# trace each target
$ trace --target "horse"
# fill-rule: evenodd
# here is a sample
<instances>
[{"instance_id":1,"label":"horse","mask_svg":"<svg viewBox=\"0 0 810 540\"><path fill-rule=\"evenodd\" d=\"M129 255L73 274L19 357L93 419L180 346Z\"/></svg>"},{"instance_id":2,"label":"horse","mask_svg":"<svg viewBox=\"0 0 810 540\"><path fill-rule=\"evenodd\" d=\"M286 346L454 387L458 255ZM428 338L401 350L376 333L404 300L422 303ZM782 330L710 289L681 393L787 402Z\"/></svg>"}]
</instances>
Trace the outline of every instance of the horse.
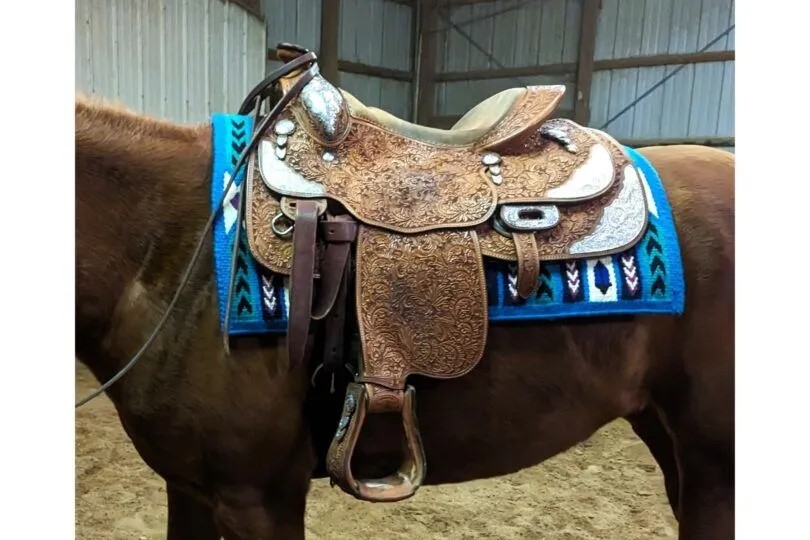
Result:
<instances>
[{"instance_id":1,"label":"horse","mask_svg":"<svg viewBox=\"0 0 810 540\"><path fill-rule=\"evenodd\" d=\"M673 210L684 266L686 308L683 316L619 316L491 326L481 364L463 377L441 381L413 377L419 393L420 427L429 464L425 484L455 483L507 474L538 463L577 444L614 419L626 418L660 466L681 539L734 537L734 155L695 145L639 148L662 177ZM166 481L168 501L167 539L303 539L305 506L310 479L323 474L325 447L334 432L342 401L334 396L313 393L310 387L311 365L288 370L285 336L240 337L225 350L218 318L211 244L208 240L184 291L161 332L138 364L106 392L141 458ZM122 367L160 321L208 217L212 148L210 124L187 126L149 118L120 107L79 97L76 102L76 355L100 381L106 381ZM370 424L355 453L359 471L368 477L397 466L400 440L396 421Z\"/></svg>"}]
</instances>

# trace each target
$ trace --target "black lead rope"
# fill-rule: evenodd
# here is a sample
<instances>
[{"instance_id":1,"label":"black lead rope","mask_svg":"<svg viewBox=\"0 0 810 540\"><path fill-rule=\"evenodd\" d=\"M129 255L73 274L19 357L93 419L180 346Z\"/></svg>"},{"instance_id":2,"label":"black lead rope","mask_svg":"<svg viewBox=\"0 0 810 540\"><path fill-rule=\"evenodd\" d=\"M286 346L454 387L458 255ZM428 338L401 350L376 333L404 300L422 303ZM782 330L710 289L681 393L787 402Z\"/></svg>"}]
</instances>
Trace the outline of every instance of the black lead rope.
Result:
<instances>
[{"instance_id":1,"label":"black lead rope","mask_svg":"<svg viewBox=\"0 0 810 540\"><path fill-rule=\"evenodd\" d=\"M225 186L220 200L209 216L189 261L181 277L180 282L168 306L150 335L128 363L103 385L76 403L75 408L78 408L105 392L135 366L155 340L166 324L188 282L217 216L224 203L229 191L240 171L245 165L249 156L256 148L262 136L286 106L318 72L317 64L312 64L287 93L283 95L254 131L253 136L235 164L231 178ZM283 76L288 74L309 62L314 63L316 59L314 52L299 57L276 70L250 92L242 107L251 107L252 102L261 97L265 90ZM261 100L255 105L260 106Z\"/></svg>"}]
</instances>

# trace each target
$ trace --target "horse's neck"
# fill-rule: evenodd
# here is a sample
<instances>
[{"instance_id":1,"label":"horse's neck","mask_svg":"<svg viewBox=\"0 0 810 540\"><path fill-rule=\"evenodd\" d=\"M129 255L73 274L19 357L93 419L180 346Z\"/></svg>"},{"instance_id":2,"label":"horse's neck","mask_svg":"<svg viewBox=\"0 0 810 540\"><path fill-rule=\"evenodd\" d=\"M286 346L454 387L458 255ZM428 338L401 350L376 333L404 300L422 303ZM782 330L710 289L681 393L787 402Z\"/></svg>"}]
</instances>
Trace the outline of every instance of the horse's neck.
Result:
<instances>
[{"instance_id":1,"label":"horse's neck","mask_svg":"<svg viewBox=\"0 0 810 540\"><path fill-rule=\"evenodd\" d=\"M77 103L76 112L76 231L77 251L76 270L76 354L99 376L107 376L133 353L157 322L170 298L204 224L208 211L208 179L211 154L209 128L190 128L157 122L122 111Z\"/></svg>"}]
</instances>

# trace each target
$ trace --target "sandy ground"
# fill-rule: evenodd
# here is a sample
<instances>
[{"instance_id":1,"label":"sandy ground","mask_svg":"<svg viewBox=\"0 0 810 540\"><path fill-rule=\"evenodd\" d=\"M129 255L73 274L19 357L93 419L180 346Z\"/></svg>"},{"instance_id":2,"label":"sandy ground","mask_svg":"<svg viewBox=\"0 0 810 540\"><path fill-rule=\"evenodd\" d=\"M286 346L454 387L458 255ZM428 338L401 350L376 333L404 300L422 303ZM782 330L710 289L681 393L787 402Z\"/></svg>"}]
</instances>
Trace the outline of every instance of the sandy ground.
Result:
<instances>
[{"instance_id":1,"label":"sandy ground","mask_svg":"<svg viewBox=\"0 0 810 540\"><path fill-rule=\"evenodd\" d=\"M385 506L359 502L321 480L314 482L308 503L307 538L320 540L399 539L619 539L623 540L677 538L677 526L666 501L662 476L645 446L636 439L626 422L619 421L605 427L586 442L542 464L511 475L456 485L423 487L412 500ZM113 407L106 398L100 398L76 413L76 538L85 540L108 539L165 539L166 508L165 483L141 461L119 423ZM84 367L77 366L76 393L82 396L98 384Z\"/></svg>"}]
</instances>

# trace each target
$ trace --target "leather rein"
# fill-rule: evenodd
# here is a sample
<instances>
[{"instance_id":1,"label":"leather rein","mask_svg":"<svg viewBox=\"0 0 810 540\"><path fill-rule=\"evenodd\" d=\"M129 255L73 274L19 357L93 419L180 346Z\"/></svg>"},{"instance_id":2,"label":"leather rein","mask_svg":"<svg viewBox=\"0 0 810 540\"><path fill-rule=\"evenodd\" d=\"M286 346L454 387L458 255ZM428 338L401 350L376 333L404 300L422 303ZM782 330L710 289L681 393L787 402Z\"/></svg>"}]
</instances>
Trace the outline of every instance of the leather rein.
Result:
<instances>
[{"instance_id":1,"label":"leather rein","mask_svg":"<svg viewBox=\"0 0 810 540\"><path fill-rule=\"evenodd\" d=\"M210 214L173 296L158 322L149 336L128 362L112 377L100 387L77 402L74 408L79 408L105 392L136 365L164 328L190 278L192 272L202 252L207 237L213 228L213 224L239 172L243 167L265 133L284 109L319 72L315 53L298 49L302 54L277 69L252 89L241 105L238 114L246 115L252 112L256 121L260 118L262 106L269 97L279 79L299 69L307 68L293 86L281 97L264 117L257 123L250 141L241 154L235 165L230 179L224 187L221 198ZM230 353L228 345L229 331L229 317L234 285L234 277L233 266L235 265L245 201L244 182L239 187L240 198L236 233L233 250L232 267L227 303L225 311L226 317L223 332L226 354Z\"/></svg>"}]
</instances>

